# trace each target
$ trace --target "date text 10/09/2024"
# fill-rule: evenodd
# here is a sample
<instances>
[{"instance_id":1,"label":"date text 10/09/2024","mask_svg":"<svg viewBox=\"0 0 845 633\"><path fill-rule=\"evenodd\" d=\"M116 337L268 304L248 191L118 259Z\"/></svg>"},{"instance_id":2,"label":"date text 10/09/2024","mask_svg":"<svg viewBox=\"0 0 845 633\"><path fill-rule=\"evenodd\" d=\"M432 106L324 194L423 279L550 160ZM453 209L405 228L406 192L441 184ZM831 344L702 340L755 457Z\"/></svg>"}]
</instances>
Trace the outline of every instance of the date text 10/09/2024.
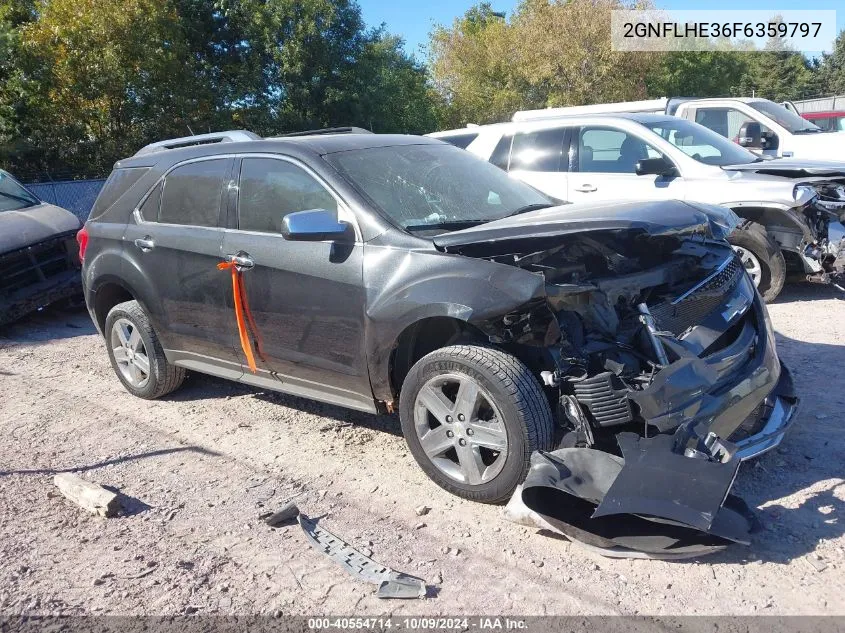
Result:
<instances>
[{"instance_id":1,"label":"date text 10/09/2024","mask_svg":"<svg viewBox=\"0 0 845 633\"><path fill-rule=\"evenodd\" d=\"M399 618L381 617L347 617L329 618L325 617L309 618L307 624L309 630L375 630L444 631L465 631L469 630L490 631L524 630L528 627L526 621L516 618L483 616L475 618L463 617L450 618L436 617L403 617Z\"/></svg>"}]
</instances>

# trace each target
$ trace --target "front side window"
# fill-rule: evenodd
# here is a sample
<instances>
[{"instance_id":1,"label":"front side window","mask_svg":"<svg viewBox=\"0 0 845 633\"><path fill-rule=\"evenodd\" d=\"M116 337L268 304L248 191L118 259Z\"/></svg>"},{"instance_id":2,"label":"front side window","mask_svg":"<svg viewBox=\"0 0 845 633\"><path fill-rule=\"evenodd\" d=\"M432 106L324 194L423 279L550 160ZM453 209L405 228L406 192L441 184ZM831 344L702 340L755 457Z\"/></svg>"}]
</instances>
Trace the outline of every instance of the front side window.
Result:
<instances>
[{"instance_id":1,"label":"front side window","mask_svg":"<svg viewBox=\"0 0 845 633\"><path fill-rule=\"evenodd\" d=\"M751 152L731 142L707 127L692 122L685 119L673 117L660 120L640 123L697 161L708 165L723 166L759 162L759 158Z\"/></svg>"},{"instance_id":2,"label":"front side window","mask_svg":"<svg viewBox=\"0 0 845 633\"><path fill-rule=\"evenodd\" d=\"M158 222L206 227L218 227L222 188L230 165L230 159L211 159L186 164L175 168L165 177Z\"/></svg>"},{"instance_id":3,"label":"front side window","mask_svg":"<svg viewBox=\"0 0 845 633\"><path fill-rule=\"evenodd\" d=\"M699 108L696 112L695 122L738 144L743 135L747 125L755 122L750 116L734 108ZM759 123L762 135L772 135L771 129Z\"/></svg>"},{"instance_id":4,"label":"front side window","mask_svg":"<svg viewBox=\"0 0 845 633\"><path fill-rule=\"evenodd\" d=\"M337 152L326 156L326 160L338 170L341 175L372 201L382 213L407 231L438 231L453 230L498 219L534 208L552 206L552 200L532 187L508 176L505 172L467 152L446 144L422 144L378 147Z\"/></svg>"},{"instance_id":5,"label":"front side window","mask_svg":"<svg viewBox=\"0 0 845 633\"><path fill-rule=\"evenodd\" d=\"M562 159L565 128L557 128L518 133L514 136L509 167L510 171L517 170L540 172L556 172L561 171L561 165L566 163Z\"/></svg>"},{"instance_id":6,"label":"front side window","mask_svg":"<svg viewBox=\"0 0 845 633\"><path fill-rule=\"evenodd\" d=\"M281 232L282 220L286 214L299 211L321 209L337 212L337 201L316 179L303 169L287 161L268 158L244 158L242 165L239 185L238 202L239 229L253 231L277 233Z\"/></svg>"},{"instance_id":7,"label":"front side window","mask_svg":"<svg viewBox=\"0 0 845 633\"><path fill-rule=\"evenodd\" d=\"M769 101L752 101L748 104L754 109L770 118L790 132L796 134L817 133L822 131L819 127L794 112L779 104Z\"/></svg>"},{"instance_id":8,"label":"front side window","mask_svg":"<svg viewBox=\"0 0 845 633\"><path fill-rule=\"evenodd\" d=\"M583 127L579 134L578 157L578 167L580 172L635 174L637 162L643 159L660 157L662 154L640 138L621 130L601 127Z\"/></svg>"},{"instance_id":9,"label":"front side window","mask_svg":"<svg viewBox=\"0 0 845 633\"><path fill-rule=\"evenodd\" d=\"M39 200L30 193L9 174L0 169L0 212L16 210L27 208L39 204Z\"/></svg>"}]
</instances>

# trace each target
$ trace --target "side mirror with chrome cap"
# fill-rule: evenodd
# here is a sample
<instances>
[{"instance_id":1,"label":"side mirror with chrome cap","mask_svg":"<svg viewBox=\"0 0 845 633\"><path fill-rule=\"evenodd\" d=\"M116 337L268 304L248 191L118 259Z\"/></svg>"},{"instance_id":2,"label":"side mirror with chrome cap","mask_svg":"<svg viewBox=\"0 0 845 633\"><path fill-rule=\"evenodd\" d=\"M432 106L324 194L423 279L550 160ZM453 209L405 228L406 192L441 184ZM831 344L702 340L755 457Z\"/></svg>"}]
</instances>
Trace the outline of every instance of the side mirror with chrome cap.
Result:
<instances>
[{"instance_id":1,"label":"side mirror with chrome cap","mask_svg":"<svg viewBox=\"0 0 845 633\"><path fill-rule=\"evenodd\" d=\"M282 234L284 239L294 241L314 241L337 240L352 234L351 224L338 220L336 212L323 209L311 209L287 214L282 221Z\"/></svg>"}]
</instances>

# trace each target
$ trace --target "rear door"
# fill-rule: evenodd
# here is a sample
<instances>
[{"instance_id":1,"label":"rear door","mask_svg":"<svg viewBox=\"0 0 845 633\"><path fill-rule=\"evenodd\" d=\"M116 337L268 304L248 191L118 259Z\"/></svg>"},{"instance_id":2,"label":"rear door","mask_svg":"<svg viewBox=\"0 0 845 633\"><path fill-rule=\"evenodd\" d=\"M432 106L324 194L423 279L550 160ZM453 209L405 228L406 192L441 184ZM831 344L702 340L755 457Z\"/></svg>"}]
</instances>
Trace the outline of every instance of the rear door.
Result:
<instances>
[{"instance_id":1,"label":"rear door","mask_svg":"<svg viewBox=\"0 0 845 633\"><path fill-rule=\"evenodd\" d=\"M155 326L163 345L173 357L187 366L197 363L219 364L218 372L232 379L241 375L240 364L235 352L236 328L229 272L216 269L221 257L223 233L221 222L224 212L222 204L234 163L232 158L210 158L186 162L170 170L141 203L135 213L135 221L129 223L124 238L139 272L152 289L159 307Z\"/></svg>"},{"instance_id":2,"label":"rear door","mask_svg":"<svg viewBox=\"0 0 845 633\"><path fill-rule=\"evenodd\" d=\"M572 170L569 176L568 199L573 202L684 199L686 190L681 176L670 177L647 175L640 176L636 174L636 164L640 159L660 157L664 155L640 137L624 130L605 126L584 126L572 131Z\"/></svg>"},{"instance_id":3,"label":"rear door","mask_svg":"<svg viewBox=\"0 0 845 633\"><path fill-rule=\"evenodd\" d=\"M365 295L363 285L362 244L357 233L346 241L287 241L281 235L282 220L288 213L313 209L325 209L337 213L340 219L354 222L354 217L339 198L317 174L299 161L275 156L246 156L241 161L238 188L233 204L236 210L236 222L225 231L223 254L247 257L253 265L242 274L258 348L256 356L258 375L247 374L243 377L253 383L264 383L273 388L332 401L358 408L373 406L364 348L364 321Z\"/></svg>"},{"instance_id":4,"label":"rear door","mask_svg":"<svg viewBox=\"0 0 845 633\"><path fill-rule=\"evenodd\" d=\"M567 179L569 128L558 126L558 127L520 132L513 135L508 168L510 175L527 183L550 196L567 201Z\"/></svg>"}]
</instances>

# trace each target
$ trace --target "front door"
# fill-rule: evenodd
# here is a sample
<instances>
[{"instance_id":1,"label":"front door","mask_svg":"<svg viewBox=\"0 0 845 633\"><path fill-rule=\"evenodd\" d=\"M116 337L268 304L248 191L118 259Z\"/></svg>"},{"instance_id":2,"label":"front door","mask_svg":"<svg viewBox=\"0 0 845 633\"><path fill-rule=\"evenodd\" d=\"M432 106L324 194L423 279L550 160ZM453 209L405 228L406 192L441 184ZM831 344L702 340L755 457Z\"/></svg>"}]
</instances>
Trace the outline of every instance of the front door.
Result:
<instances>
[{"instance_id":1,"label":"front door","mask_svg":"<svg viewBox=\"0 0 845 633\"><path fill-rule=\"evenodd\" d=\"M248 305L247 322L251 321L255 345L257 374L246 371L244 380L269 387L359 408L373 406L364 347L364 322L365 294L363 286L362 245L359 238L336 241L287 241L281 235L282 220L288 213L313 209L325 209L338 213L341 219L351 219L350 213L317 175L301 164L277 157L247 157L242 159L236 200L237 224L225 231L223 253L247 258L250 267L243 269L242 277Z\"/></svg>"},{"instance_id":2,"label":"front door","mask_svg":"<svg viewBox=\"0 0 845 633\"><path fill-rule=\"evenodd\" d=\"M573 133L572 143L575 149L573 168L569 175L568 198L571 202L685 199L685 188L683 179L679 176L636 175L636 164L640 159L660 157L661 153L639 137L620 129L598 126L585 126Z\"/></svg>"},{"instance_id":3,"label":"front door","mask_svg":"<svg viewBox=\"0 0 845 633\"><path fill-rule=\"evenodd\" d=\"M234 317L231 281L216 267L221 260L223 233L221 226L222 204L234 160L229 158L215 158L188 162L171 170L140 205L134 221L128 224L124 237L126 245L138 267L125 273L143 275L156 305L149 306L154 326L168 354L188 367L210 362L217 366L217 373L235 379L242 373L235 349L236 322Z\"/></svg>"}]
</instances>

